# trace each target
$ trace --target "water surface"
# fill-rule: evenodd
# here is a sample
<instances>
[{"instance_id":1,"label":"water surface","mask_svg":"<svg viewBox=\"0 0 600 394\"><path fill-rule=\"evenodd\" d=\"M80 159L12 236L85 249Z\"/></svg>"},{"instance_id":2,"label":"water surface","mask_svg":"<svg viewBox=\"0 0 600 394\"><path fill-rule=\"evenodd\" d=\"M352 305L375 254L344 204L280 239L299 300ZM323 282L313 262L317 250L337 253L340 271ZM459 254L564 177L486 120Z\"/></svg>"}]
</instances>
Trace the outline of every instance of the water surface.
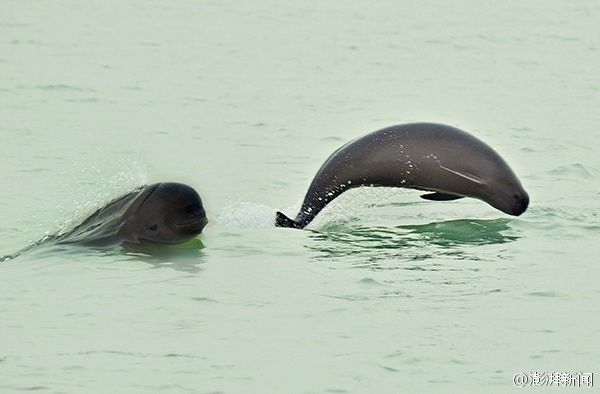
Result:
<instances>
[{"instance_id":1,"label":"water surface","mask_svg":"<svg viewBox=\"0 0 600 394\"><path fill-rule=\"evenodd\" d=\"M11 255L52 233L75 224L101 204L146 182L173 181L188 183L200 191L211 223L197 241L177 247L140 250L102 250L44 245L0 264L0 391L79 392L307 393L508 392L516 372L599 372L600 299L598 258L600 161L597 156L600 97L600 7L595 1L489 2L456 1L442 7L438 2L281 2L270 1L172 2L110 1L90 3L64 0L44 3L10 2L0 15L0 183L0 256ZM443 122L468 130L492 146L510 163L532 198L528 212L514 219L476 200L437 202L421 200L416 192L387 189L352 190L338 199L304 232L273 227L275 210L295 213L313 175L331 152L348 140L386 126L413 121Z\"/></svg>"}]
</instances>

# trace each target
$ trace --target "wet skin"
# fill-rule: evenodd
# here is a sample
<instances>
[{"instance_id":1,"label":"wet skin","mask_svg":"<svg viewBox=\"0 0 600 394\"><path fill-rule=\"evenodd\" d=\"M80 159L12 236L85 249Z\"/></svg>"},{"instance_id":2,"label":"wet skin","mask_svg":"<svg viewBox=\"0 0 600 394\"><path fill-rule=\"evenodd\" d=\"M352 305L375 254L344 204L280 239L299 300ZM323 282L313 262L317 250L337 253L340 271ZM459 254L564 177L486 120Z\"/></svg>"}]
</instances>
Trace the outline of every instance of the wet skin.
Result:
<instances>
[{"instance_id":1,"label":"wet skin","mask_svg":"<svg viewBox=\"0 0 600 394\"><path fill-rule=\"evenodd\" d=\"M432 192L421 196L425 199L441 201L470 197L478 199L507 214L517 216L525 212L529 203L529 197L516 175L500 155L489 146L465 131L446 125L430 123L415 123L389 127L351 141L334 152L321 167L312 181L299 212L293 220L277 211L276 226L282 227L303 228L310 223L323 208L345 191L359 186L375 186L398 187L422 190Z\"/></svg>"}]
</instances>

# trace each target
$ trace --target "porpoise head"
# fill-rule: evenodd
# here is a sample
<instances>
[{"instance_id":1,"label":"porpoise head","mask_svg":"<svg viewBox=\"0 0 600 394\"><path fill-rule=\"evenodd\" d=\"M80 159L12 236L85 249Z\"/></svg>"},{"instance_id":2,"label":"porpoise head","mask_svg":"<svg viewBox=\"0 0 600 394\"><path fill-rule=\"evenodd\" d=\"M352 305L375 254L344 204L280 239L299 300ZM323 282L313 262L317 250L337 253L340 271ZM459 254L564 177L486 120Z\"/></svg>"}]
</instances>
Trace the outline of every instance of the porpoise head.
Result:
<instances>
[{"instance_id":1,"label":"porpoise head","mask_svg":"<svg viewBox=\"0 0 600 394\"><path fill-rule=\"evenodd\" d=\"M445 192L476 198L509 215L518 216L525 212L529 204L529 197L517 176L507 163L493 148L469 134L461 130L455 131L450 134L450 142L454 140L458 141L460 149L450 143L445 142L440 152L435 153L439 156L438 164L444 175L443 185L448 188Z\"/></svg>"},{"instance_id":2,"label":"porpoise head","mask_svg":"<svg viewBox=\"0 0 600 394\"><path fill-rule=\"evenodd\" d=\"M529 204L529 198L528 194L524 189L517 177L510 170L510 173L504 173L502 177L498 178L486 191L486 196L485 201L495 208L509 215L518 216L525 212Z\"/></svg>"},{"instance_id":3,"label":"porpoise head","mask_svg":"<svg viewBox=\"0 0 600 394\"><path fill-rule=\"evenodd\" d=\"M494 152L486 157L480 158L477 171L454 170L442 166L443 169L461 177L471 185L465 189L470 190L470 193L465 193L466 196L477 198L486 202L495 208L507 214L515 216L519 216L527 209L529 202L529 197L515 174L505 161L498 155ZM478 175L473 175L473 173L478 173Z\"/></svg>"},{"instance_id":4,"label":"porpoise head","mask_svg":"<svg viewBox=\"0 0 600 394\"><path fill-rule=\"evenodd\" d=\"M125 224L121 230L125 233L124 237L139 242L166 243L170 244L181 243L194 238L201 232L208 222L204 208L199 194L192 187L179 183L159 183L147 187L133 202L129 209Z\"/></svg>"}]
</instances>

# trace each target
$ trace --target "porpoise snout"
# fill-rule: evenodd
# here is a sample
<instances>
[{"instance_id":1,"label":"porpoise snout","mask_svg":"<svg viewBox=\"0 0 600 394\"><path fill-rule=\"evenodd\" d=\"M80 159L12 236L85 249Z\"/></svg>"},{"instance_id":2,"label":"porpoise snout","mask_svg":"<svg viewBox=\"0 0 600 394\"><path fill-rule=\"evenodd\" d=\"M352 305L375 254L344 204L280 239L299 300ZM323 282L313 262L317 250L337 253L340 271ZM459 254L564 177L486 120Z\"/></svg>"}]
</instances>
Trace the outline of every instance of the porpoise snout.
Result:
<instances>
[{"instance_id":1,"label":"porpoise snout","mask_svg":"<svg viewBox=\"0 0 600 394\"><path fill-rule=\"evenodd\" d=\"M512 197L513 199L512 204L509 204L509 209L504 211L506 213L514 216L518 216L525 212L529 204L529 197L527 193L523 190L514 193Z\"/></svg>"}]
</instances>

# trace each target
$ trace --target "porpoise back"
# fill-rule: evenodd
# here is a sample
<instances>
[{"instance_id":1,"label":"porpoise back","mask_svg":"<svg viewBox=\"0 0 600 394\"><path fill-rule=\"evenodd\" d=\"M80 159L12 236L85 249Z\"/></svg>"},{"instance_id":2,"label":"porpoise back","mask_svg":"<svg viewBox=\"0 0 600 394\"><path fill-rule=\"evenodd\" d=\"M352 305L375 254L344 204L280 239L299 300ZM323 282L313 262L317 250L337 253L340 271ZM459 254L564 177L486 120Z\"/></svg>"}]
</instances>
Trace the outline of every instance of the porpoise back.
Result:
<instances>
[{"instance_id":1,"label":"porpoise back","mask_svg":"<svg viewBox=\"0 0 600 394\"><path fill-rule=\"evenodd\" d=\"M346 144L334 152L321 167L311 183L299 213L293 220L278 211L275 225L282 227L304 228L328 204L346 190L362 186L382 186L410 188L432 192L420 197L440 201L468 197L477 198L510 215L520 215L527 209L529 197L515 174L505 161L488 145L463 130L446 125L431 123L414 123L389 127L356 139Z\"/></svg>"}]
</instances>

